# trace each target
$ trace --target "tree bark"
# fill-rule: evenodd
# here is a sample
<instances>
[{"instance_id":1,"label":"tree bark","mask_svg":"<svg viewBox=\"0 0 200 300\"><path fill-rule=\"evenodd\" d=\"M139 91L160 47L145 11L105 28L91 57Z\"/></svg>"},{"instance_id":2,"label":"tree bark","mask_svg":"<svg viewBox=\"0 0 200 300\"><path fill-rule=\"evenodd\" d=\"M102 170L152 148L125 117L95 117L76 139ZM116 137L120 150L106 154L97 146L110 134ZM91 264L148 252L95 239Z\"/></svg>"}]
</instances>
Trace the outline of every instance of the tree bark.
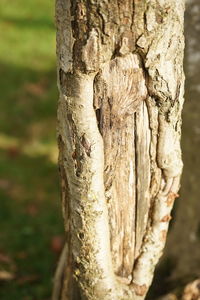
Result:
<instances>
[{"instance_id":1,"label":"tree bark","mask_svg":"<svg viewBox=\"0 0 200 300\"><path fill-rule=\"evenodd\" d=\"M153 1L129 0L86 0L78 1L56 0L58 79L60 95L58 107L58 128L59 162L62 184L62 201L64 220L67 237L67 248L62 287L59 292L54 293L54 299L71 300L83 299L88 300L143 300L152 281L154 269L163 250L170 218L170 213L179 188L182 165L180 143L181 112L183 103L184 79L182 64L184 43L183 34L184 0Z\"/></svg>"},{"instance_id":2,"label":"tree bark","mask_svg":"<svg viewBox=\"0 0 200 300\"><path fill-rule=\"evenodd\" d=\"M200 257L199 253L200 245L200 217L199 219L200 206L199 195L200 191L199 187L200 169L200 157L198 151L200 145L199 132L199 120L200 108L198 100L200 96L199 84L200 68L200 45L199 41L200 27L200 20L198 17L200 13L200 2L196 0L187 1L185 23L185 33L187 41L185 52L185 70L187 75L186 86L186 92L185 96L188 101L186 101L183 117L183 129L182 146L184 150L184 156L185 166L182 179L182 186L179 200L176 204L176 209L175 216L176 220L171 228L164 257L161 268L170 262L173 266L170 273L170 278L168 278L168 285L173 287L175 282L180 285L185 286L188 282L200 277Z\"/></svg>"}]
</instances>

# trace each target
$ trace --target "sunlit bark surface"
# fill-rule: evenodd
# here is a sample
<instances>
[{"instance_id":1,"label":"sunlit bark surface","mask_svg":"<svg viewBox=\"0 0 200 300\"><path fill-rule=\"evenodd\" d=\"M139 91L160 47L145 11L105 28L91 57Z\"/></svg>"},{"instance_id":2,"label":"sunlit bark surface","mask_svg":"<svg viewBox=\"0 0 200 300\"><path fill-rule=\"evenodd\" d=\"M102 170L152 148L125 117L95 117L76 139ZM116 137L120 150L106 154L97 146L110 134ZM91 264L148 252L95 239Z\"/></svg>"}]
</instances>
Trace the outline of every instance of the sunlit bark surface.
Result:
<instances>
[{"instance_id":1,"label":"sunlit bark surface","mask_svg":"<svg viewBox=\"0 0 200 300\"><path fill-rule=\"evenodd\" d=\"M183 103L184 78L182 66L184 42L183 37L183 21L184 1L180 0L157 1L125 0L102 1L98 0L82 1L56 0L58 79L60 97L58 107L58 126L59 162L62 184L62 200L64 220L67 236L67 244L65 252L65 265L62 282L53 299L72 300L84 299L89 300L137 300L144 299L152 280L154 269L162 252L165 243L172 206L178 192L182 165L180 143L181 112Z\"/></svg>"},{"instance_id":2,"label":"sunlit bark surface","mask_svg":"<svg viewBox=\"0 0 200 300\"><path fill-rule=\"evenodd\" d=\"M182 142L184 165L184 170L182 180L182 187L180 193L180 198L176 204L175 217L175 222L173 222L169 235L164 257L160 270L170 265L170 279L168 275L168 290L172 289L176 286L184 287L188 282L199 278L200 274L200 213L200 203L199 199L200 191L199 181L200 175L200 158L198 150L200 146L200 129L199 125L200 105L199 99L200 97L200 42L199 38L200 34L200 2L197 0L189 0L186 2L185 25L186 46L185 53L186 92L185 93L186 101L183 113L183 131ZM166 280L166 275L162 278ZM155 281L155 289L157 285Z\"/></svg>"}]
</instances>

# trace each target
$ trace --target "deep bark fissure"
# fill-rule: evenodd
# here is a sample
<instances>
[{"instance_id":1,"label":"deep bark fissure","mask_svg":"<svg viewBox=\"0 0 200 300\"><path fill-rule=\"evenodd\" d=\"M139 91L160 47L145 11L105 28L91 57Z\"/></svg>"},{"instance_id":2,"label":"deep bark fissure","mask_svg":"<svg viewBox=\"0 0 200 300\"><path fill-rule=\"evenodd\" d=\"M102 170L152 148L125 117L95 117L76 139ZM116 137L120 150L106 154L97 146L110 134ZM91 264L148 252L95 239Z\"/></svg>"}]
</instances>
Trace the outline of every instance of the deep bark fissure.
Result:
<instances>
[{"instance_id":1,"label":"deep bark fissure","mask_svg":"<svg viewBox=\"0 0 200 300\"><path fill-rule=\"evenodd\" d=\"M136 213L135 214L135 229L137 226L137 211L138 207L137 202L138 204L137 191L138 182L137 171L137 167L135 167L135 179L136 191L136 195L135 200L136 198L135 209ZM136 113L134 113L134 139L135 149L137 149L137 142L136 138L137 126L136 117ZM135 166L137 166L137 155L135 155ZM135 262L138 259L136 258L133 265L132 273L133 273ZM136 240L135 238L134 245L134 249L136 249Z\"/></svg>"}]
</instances>

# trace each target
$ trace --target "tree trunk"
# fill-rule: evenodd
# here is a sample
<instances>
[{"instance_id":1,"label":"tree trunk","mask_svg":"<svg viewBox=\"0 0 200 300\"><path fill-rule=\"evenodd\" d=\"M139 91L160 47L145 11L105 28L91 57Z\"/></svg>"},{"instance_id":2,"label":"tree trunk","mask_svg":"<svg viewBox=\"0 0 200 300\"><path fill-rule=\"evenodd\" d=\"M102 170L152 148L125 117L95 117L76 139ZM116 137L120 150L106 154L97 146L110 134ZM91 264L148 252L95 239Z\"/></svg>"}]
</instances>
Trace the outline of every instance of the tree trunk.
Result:
<instances>
[{"instance_id":1,"label":"tree trunk","mask_svg":"<svg viewBox=\"0 0 200 300\"><path fill-rule=\"evenodd\" d=\"M80 1L56 0L58 75L58 83L60 94L58 109L58 128L59 162L62 184L62 201L64 220L67 237L67 245L65 249L65 265L62 283L52 299L71 300L83 299L88 300L143 300L152 281L154 269L163 250L172 207L178 191L182 166L180 143L181 112L183 103L184 78L182 65L184 44L183 35L184 0L153 1L132 0L84 0Z\"/></svg>"},{"instance_id":2,"label":"tree trunk","mask_svg":"<svg viewBox=\"0 0 200 300\"><path fill-rule=\"evenodd\" d=\"M168 282L168 288L172 288L177 285L185 286L189 282L194 280L200 277L200 219L199 215L200 209L200 203L199 198L200 190L199 186L200 170L200 158L198 150L200 146L199 125L200 105L199 101L200 95L199 83L200 71L200 42L199 38L200 32L200 4L199 0L187 0L185 24L185 33L187 41L185 55L185 68L187 76L186 85L186 103L183 116L183 129L182 146L184 150L184 157L185 164L182 181L181 196L176 206L176 210L175 214L176 220L172 225L169 235L166 250L161 268L166 269L166 264L173 266L170 271L170 277L166 278Z\"/></svg>"}]
</instances>

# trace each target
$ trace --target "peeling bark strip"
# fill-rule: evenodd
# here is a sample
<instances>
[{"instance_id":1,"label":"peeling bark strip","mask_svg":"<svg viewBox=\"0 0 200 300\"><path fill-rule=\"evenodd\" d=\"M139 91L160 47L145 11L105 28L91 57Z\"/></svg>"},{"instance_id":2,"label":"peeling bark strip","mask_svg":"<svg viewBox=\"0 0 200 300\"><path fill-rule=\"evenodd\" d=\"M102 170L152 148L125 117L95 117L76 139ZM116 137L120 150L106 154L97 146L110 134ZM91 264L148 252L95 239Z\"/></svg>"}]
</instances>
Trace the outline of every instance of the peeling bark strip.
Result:
<instances>
[{"instance_id":1,"label":"peeling bark strip","mask_svg":"<svg viewBox=\"0 0 200 300\"><path fill-rule=\"evenodd\" d=\"M182 165L180 143L181 112L183 103L184 79L182 64L184 43L183 35L184 0L111 0L56 0L56 7L58 74L58 83L60 94L58 109L59 162L62 181L63 212L68 246L65 266L62 283L56 284L53 299L70 300L143 300L152 281L154 269L163 250L169 223L171 210L179 188ZM59 267L57 278L62 278Z\"/></svg>"}]
</instances>

